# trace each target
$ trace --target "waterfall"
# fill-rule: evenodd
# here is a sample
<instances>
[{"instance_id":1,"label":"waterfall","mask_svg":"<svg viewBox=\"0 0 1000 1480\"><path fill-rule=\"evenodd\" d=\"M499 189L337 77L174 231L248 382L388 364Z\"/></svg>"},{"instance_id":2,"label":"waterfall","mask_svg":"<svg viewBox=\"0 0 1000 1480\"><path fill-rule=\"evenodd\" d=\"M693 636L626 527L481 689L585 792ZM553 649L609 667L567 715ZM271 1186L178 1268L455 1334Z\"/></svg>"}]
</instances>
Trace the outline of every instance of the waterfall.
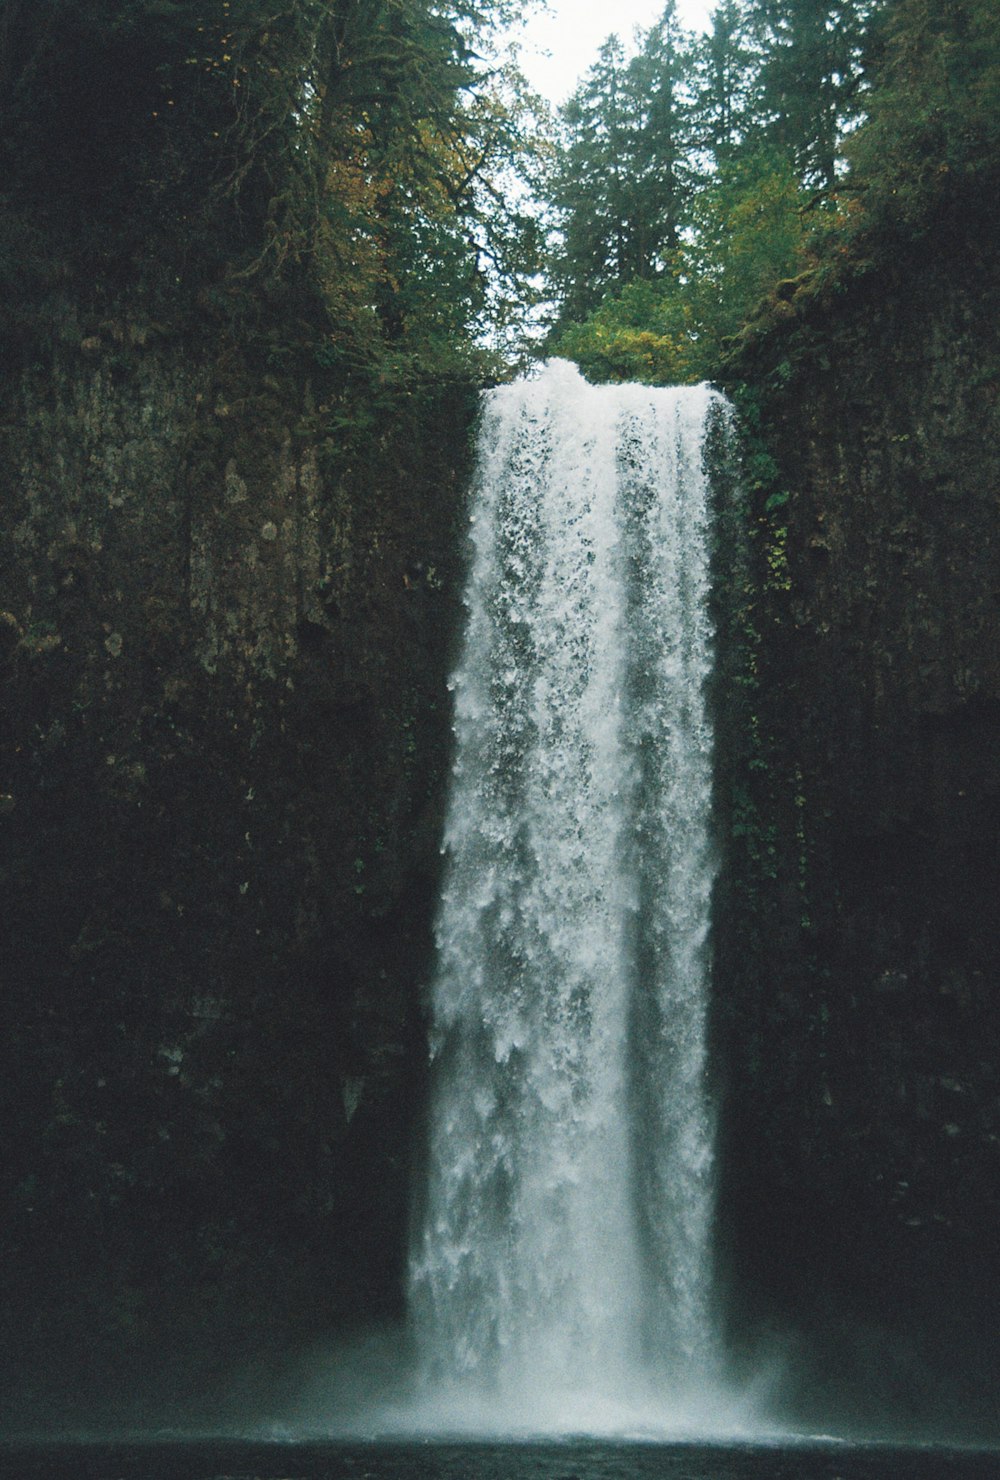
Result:
<instances>
[{"instance_id":1,"label":"waterfall","mask_svg":"<svg viewBox=\"0 0 1000 1480\"><path fill-rule=\"evenodd\" d=\"M707 938L714 866L710 834L712 738L705 691L713 660L708 607L710 515L703 447L710 416L725 403L711 388L590 387L570 364L555 361L537 377L488 393L481 423L464 650L454 676L456 751L445 840L447 863L437 925L438 962L432 1004L433 1079L427 1176L410 1258L411 1310L425 1382L460 1393L502 1422L595 1411L596 1405L691 1393L712 1380L715 1357L710 1259L713 1123L706 1083Z\"/></svg>"}]
</instances>

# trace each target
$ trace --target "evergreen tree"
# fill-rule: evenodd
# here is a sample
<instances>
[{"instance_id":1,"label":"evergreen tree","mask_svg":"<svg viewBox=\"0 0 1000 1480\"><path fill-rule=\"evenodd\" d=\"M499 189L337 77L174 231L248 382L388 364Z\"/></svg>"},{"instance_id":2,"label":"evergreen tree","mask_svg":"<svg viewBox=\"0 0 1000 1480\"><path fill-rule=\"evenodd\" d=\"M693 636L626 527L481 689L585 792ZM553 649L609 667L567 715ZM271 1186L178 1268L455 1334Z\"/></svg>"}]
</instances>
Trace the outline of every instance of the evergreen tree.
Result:
<instances>
[{"instance_id":1,"label":"evergreen tree","mask_svg":"<svg viewBox=\"0 0 1000 1480\"><path fill-rule=\"evenodd\" d=\"M659 20L642 36L640 49L628 65L628 83L633 105L636 194L643 205L636 215L650 234L637 258L634 276L649 277L663 264L666 255L676 249L691 192L691 38L678 24L675 0L668 0Z\"/></svg>"},{"instance_id":2,"label":"evergreen tree","mask_svg":"<svg viewBox=\"0 0 1000 1480\"><path fill-rule=\"evenodd\" d=\"M867 121L848 142L846 151L852 167L851 188L861 208L861 225L879 216L888 224L914 226L935 206L964 193L967 207L974 192L986 210L994 211L996 182L1000 172L1000 9L994 0L890 0L877 28L872 49L874 78L866 102Z\"/></svg>"},{"instance_id":3,"label":"evergreen tree","mask_svg":"<svg viewBox=\"0 0 1000 1480\"><path fill-rule=\"evenodd\" d=\"M838 145L845 127L857 120L860 112L859 91L865 26L871 7L869 0L752 0L752 16L762 54L760 81L761 120L770 142L783 150L807 183L830 190L836 182Z\"/></svg>"},{"instance_id":4,"label":"evergreen tree","mask_svg":"<svg viewBox=\"0 0 1000 1480\"><path fill-rule=\"evenodd\" d=\"M268 0L0 0L0 157L7 205L63 234L67 251L104 262L183 259L188 277L223 286L229 297L267 286L325 299L332 331L321 351L329 362L378 367L379 374L421 356L457 354L478 329L489 295L485 255L516 278L531 267L531 223L509 208L491 180L523 146L523 125L487 61L491 29L509 17L519 0ZM13 258L0 241L0 269Z\"/></svg>"},{"instance_id":5,"label":"evergreen tree","mask_svg":"<svg viewBox=\"0 0 1000 1480\"><path fill-rule=\"evenodd\" d=\"M629 168L632 138L624 47L617 36L610 36L601 48L597 60L562 111L563 141L548 194L558 219L560 239L553 263L553 275L565 319L579 318L595 305L610 284L625 280L629 274L631 241L634 231L632 185Z\"/></svg>"},{"instance_id":6,"label":"evergreen tree","mask_svg":"<svg viewBox=\"0 0 1000 1480\"><path fill-rule=\"evenodd\" d=\"M640 38L639 52L628 62L620 39L613 35L602 47L597 61L562 112L564 143L549 182L548 195L555 212L558 235L550 272L559 302L559 324L576 321L594 309L607 291L661 274L677 244L689 198L690 106L689 90L690 39L677 22L674 0L669 0L659 21Z\"/></svg>"},{"instance_id":7,"label":"evergreen tree","mask_svg":"<svg viewBox=\"0 0 1000 1480\"><path fill-rule=\"evenodd\" d=\"M744 144L757 142L754 136L760 125L759 76L762 58L759 48L755 43L752 17L746 0L721 0L712 16L710 30L695 44L695 87L694 119L698 144L710 155L717 166L732 160Z\"/></svg>"}]
</instances>

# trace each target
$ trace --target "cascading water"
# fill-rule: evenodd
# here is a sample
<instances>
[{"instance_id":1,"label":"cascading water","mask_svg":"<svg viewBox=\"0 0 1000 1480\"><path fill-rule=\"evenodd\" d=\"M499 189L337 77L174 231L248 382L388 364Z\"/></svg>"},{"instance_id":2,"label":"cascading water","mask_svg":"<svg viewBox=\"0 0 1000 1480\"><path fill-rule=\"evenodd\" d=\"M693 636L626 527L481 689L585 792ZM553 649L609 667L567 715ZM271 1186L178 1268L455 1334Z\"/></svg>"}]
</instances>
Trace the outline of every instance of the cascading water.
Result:
<instances>
[{"instance_id":1,"label":"cascading water","mask_svg":"<svg viewBox=\"0 0 1000 1480\"><path fill-rule=\"evenodd\" d=\"M498 1426L589 1427L601 1405L679 1403L715 1380L710 1251L713 1126L706 1084L707 941L713 870L710 824L712 735L704 696L713 656L708 601L710 514L703 448L709 418L725 404L710 388L589 387L570 364L552 361L537 378L491 392L482 419L465 648L455 677L457 750L446 835L448 860L438 922L439 961L433 996L432 1050L435 1061L427 1184L411 1261L411 1305L424 1380Z\"/></svg>"}]
</instances>

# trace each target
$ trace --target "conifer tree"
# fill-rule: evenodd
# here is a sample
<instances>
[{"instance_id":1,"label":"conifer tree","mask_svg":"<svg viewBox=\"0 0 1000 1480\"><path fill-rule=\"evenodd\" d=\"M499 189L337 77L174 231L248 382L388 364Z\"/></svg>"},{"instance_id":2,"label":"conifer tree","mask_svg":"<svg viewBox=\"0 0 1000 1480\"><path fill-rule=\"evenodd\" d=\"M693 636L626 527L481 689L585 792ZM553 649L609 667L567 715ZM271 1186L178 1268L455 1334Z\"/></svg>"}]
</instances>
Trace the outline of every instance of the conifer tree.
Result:
<instances>
[{"instance_id":1,"label":"conifer tree","mask_svg":"<svg viewBox=\"0 0 1000 1480\"><path fill-rule=\"evenodd\" d=\"M732 161L742 147L754 144L760 127L759 77L762 59L759 47L755 43L752 17L746 0L720 0L711 18L711 28L696 42L694 60L694 123L699 146L710 154L716 166Z\"/></svg>"},{"instance_id":2,"label":"conifer tree","mask_svg":"<svg viewBox=\"0 0 1000 1480\"><path fill-rule=\"evenodd\" d=\"M621 40L614 34L602 45L596 62L562 110L564 140L550 184L550 198L559 222L560 241L553 263L553 273L566 319L580 318L597 303L608 285L628 277L631 204L629 170L630 136L625 55Z\"/></svg>"},{"instance_id":3,"label":"conifer tree","mask_svg":"<svg viewBox=\"0 0 1000 1480\"><path fill-rule=\"evenodd\" d=\"M642 36L640 48L628 67L629 87L634 100L636 184L650 228L648 250L641 255L635 276L648 277L663 264L664 254L676 250L691 191L691 38L678 23L675 0L668 0L658 21Z\"/></svg>"},{"instance_id":4,"label":"conifer tree","mask_svg":"<svg viewBox=\"0 0 1000 1480\"><path fill-rule=\"evenodd\" d=\"M760 78L761 122L772 144L778 145L808 184L829 190L836 182L838 145L844 129L860 115L859 90L865 25L871 6L868 0L752 0L751 14L762 56Z\"/></svg>"},{"instance_id":5,"label":"conifer tree","mask_svg":"<svg viewBox=\"0 0 1000 1480\"><path fill-rule=\"evenodd\" d=\"M563 110L564 145L549 183L549 199L555 211L558 233L551 272L560 304L559 323L574 322L593 310L607 291L661 274L678 242L690 193L689 161L691 137L689 73L691 52L690 39L677 22L674 0L668 0L659 21L640 37L639 52L629 61L619 37L612 35L601 49L598 59Z\"/></svg>"},{"instance_id":6,"label":"conifer tree","mask_svg":"<svg viewBox=\"0 0 1000 1480\"><path fill-rule=\"evenodd\" d=\"M891 0L880 15L869 50L871 85L865 99L867 120L844 146L852 169L853 224L893 231L918 229L928 214L954 203L965 213L973 208L995 214L995 199L1000 170L1000 9L994 0Z\"/></svg>"}]
</instances>

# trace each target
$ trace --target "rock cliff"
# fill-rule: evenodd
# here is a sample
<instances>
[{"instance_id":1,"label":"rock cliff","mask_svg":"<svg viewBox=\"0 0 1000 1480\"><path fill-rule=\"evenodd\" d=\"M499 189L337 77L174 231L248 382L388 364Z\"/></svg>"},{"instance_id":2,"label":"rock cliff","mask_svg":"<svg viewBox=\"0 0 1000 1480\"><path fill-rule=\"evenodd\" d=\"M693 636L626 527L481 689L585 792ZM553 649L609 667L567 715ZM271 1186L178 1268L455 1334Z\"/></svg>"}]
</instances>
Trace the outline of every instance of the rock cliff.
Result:
<instances>
[{"instance_id":1,"label":"rock cliff","mask_svg":"<svg viewBox=\"0 0 1000 1480\"><path fill-rule=\"evenodd\" d=\"M190 1369L178 1390L200 1386L223 1346L230 1358L398 1308L409 1164L423 1071L419 987L427 962L449 718L445 677L458 604L462 494L474 391L441 385L374 417L364 437L343 426L344 402L306 351L274 353L288 327L249 339L201 303L161 297L155 322L142 295L120 294L111 307L78 281L51 292L8 338L0 382L2 727L0 803L5 1048L0 1093L5 1140L0 1276L9 1323L3 1339L29 1413L36 1374L45 1372L46 1404L64 1357L67 1391L83 1404L157 1351Z\"/></svg>"},{"instance_id":2,"label":"rock cliff","mask_svg":"<svg viewBox=\"0 0 1000 1480\"><path fill-rule=\"evenodd\" d=\"M727 1068L723 1208L737 1333L760 1319L774 1331L809 1333L792 1360L799 1395L821 1391L872 1416L888 1412L914 1424L987 1414L995 1380L1000 1196L1000 852L1000 332L1000 289L990 225L970 212L932 223L925 237L820 290L793 283L734 359L734 388L747 418L747 545L731 544L720 569L729 687L720 697L728 862L719 908L719 1022Z\"/></svg>"}]
</instances>

